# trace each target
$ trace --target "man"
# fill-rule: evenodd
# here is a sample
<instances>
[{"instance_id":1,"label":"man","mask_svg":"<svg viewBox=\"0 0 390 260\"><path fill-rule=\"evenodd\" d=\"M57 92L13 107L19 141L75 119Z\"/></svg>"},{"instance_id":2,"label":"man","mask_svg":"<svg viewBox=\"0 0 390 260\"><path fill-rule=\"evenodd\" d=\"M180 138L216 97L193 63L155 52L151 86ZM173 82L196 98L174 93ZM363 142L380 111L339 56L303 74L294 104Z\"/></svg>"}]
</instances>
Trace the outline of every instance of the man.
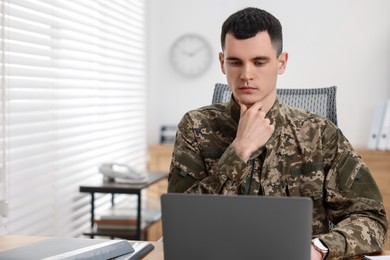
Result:
<instances>
[{"instance_id":1,"label":"man","mask_svg":"<svg viewBox=\"0 0 390 260\"><path fill-rule=\"evenodd\" d=\"M313 229L312 259L340 259L360 255L381 252L385 239L388 224L380 193L367 167L340 130L326 118L279 103L276 93L277 76L285 71L289 54L283 51L281 23L266 11L255 8L246 8L231 15L223 24L221 38L222 51L219 55L221 68L233 93L230 102L205 107L186 113L179 124L169 178L168 192L224 194L238 194L284 196L304 196L311 197L313 201Z\"/></svg>"}]
</instances>

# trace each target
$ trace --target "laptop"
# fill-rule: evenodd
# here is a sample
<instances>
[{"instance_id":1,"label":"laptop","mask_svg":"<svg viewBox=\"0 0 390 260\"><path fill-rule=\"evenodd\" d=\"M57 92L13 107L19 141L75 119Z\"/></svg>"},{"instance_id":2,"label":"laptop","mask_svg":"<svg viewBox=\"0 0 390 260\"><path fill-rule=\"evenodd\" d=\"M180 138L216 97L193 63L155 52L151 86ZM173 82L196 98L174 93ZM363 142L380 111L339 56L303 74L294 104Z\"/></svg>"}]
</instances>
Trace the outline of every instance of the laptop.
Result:
<instances>
[{"instance_id":1,"label":"laptop","mask_svg":"<svg viewBox=\"0 0 390 260\"><path fill-rule=\"evenodd\" d=\"M208 260L267 259L277 260L291 259L310 260L312 224L312 199L304 197L245 196L199 195L192 194L168 193L161 196L161 201L163 236L164 258L170 260L184 259L189 260Z\"/></svg>"}]
</instances>

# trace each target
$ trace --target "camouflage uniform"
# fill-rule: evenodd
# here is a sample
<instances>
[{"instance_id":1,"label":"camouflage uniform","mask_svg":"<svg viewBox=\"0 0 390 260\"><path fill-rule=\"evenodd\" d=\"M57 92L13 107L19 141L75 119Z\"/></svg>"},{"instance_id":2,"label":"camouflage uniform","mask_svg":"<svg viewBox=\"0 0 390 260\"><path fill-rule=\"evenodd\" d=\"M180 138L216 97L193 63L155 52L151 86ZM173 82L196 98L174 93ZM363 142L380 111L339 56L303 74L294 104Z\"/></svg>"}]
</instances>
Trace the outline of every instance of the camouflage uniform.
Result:
<instances>
[{"instance_id":1,"label":"camouflage uniform","mask_svg":"<svg viewBox=\"0 0 390 260\"><path fill-rule=\"evenodd\" d=\"M327 259L340 259L358 255L380 252L385 241L388 223L380 192L367 167L340 130L327 119L306 111L292 108L276 101L267 116L276 129L266 144L251 155L248 163L242 161L230 145L235 137L240 114L238 105L231 98L230 102L208 106L188 112L179 123L174 152L170 170L168 192L202 193L215 194L240 194L280 196L302 196L311 197L313 201L313 238L318 237L329 249Z\"/></svg>"}]
</instances>

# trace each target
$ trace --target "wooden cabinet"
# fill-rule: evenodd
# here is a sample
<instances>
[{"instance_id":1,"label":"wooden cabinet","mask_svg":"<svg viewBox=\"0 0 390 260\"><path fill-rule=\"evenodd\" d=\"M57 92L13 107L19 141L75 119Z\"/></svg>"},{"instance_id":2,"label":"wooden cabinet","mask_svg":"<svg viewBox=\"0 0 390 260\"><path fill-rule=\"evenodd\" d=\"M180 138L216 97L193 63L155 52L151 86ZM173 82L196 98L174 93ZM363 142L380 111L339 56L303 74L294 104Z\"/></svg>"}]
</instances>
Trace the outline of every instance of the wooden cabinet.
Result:
<instances>
[{"instance_id":1,"label":"wooden cabinet","mask_svg":"<svg viewBox=\"0 0 390 260\"><path fill-rule=\"evenodd\" d=\"M388 216L388 222L390 219L390 150L385 151L373 150L366 149L362 148L363 149L356 149L357 151L362 157L364 161L368 166L382 194L385 208L387 212ZM385 245L385 250L390 250L390 232L388 232L387 241Z\"/></svg>"},{"instance_id":2,"label":"wooden cabinet","mask_svg":"<svg viewBox=\"0 0 390 260\"><path fill-rule=\"evenodd\" d=\"M149 171L157 172L160 171L165 172L169 172L169 169L171 161L173 150L173 144L159 144L155 145L151 145L149 148Z\"/></svg>"},{"instance_id":3,"label":"wooden cabinet","mask_svg":"<svg viewBox=\"0 0 390 260\"><path fill-rule=\"evenodd\" d=\"M149 146L149 154L148 171L155 172L168 173L170 165L172 154L173 149L173 145L167 144L158 144ZM162 194L167 192L167 188L168 184L167 178L165 178L156 183L148 188L147 193L147 197L149 201L159 201ZM148 240L155 241L161 238L162 234L162 224L161 220L148 227Z\"/></svg>"},{"instance_id":4,"label":"wooden cabinet","mask_svg":"<svg viewBox=\"0 0 390 260\"><path fill-rule=\"evenodd\" d=\"M149 146L149 158L148 171L154 172L158 172L169 173L169 171L172 155L173 149L173 145L169 144L157 144ZM149 189L149 198L155 199L159 199L160 195L167 192L168 179L164 179L159 182Z\"/></svg>"}]
</instances>

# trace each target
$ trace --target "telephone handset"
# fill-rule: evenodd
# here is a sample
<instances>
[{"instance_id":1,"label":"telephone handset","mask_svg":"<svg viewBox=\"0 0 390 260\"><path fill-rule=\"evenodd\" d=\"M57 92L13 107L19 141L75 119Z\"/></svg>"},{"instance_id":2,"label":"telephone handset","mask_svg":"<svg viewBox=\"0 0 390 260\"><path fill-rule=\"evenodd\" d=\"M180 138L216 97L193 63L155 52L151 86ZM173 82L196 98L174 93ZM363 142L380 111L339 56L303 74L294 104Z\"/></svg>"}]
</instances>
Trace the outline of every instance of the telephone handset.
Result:
<instances>
[{"instance_id":1,"label":"telephone handset","mask_svg":"<svg viewBox=\"0 0 390 260\"><path fill-rule=\"evenodd\" d=\"M110 180L113 180L117 182L136 183L141 183L146 182L146 174L142 172L138 172L128 165L120 163L105 163L99 166L99 172L103 174L104 176Z\"/></svg>"}]
</instances>

